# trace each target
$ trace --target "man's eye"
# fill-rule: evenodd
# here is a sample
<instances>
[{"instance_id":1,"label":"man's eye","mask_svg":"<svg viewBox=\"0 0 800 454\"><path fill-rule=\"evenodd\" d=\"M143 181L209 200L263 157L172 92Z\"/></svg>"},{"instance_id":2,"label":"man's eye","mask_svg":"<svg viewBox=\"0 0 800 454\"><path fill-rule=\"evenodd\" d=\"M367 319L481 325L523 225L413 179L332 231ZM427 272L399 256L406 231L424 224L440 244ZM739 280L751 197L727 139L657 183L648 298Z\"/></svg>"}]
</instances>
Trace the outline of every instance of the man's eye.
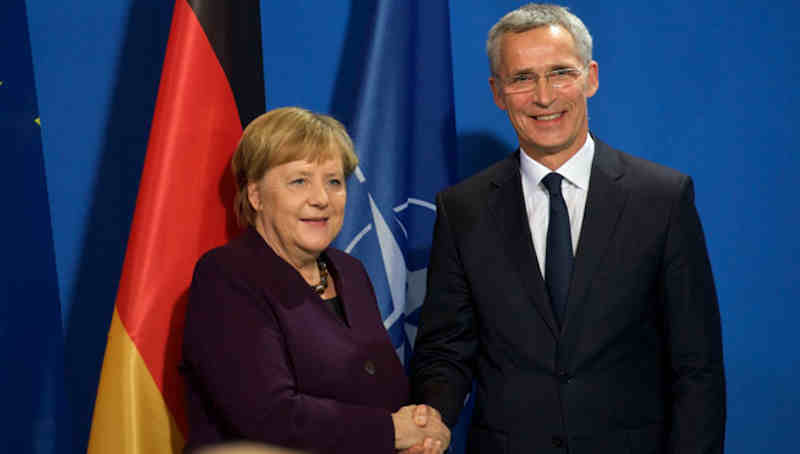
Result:
<instances>
[{"instance_id":1,"label":"man's eye","mask_svg":"<svg viewBox=\"0 0 800 454\"><path fill-rule=\"evenodd\" d=\"M531 73L523 73L517 75L513 77L512 82L515 83L526 82L531 81L535 79L535 75Z\"/></svg>"},{"instance_id":2,"label":"man's eye","mask_svg":"<svg viewBox=\"0 0 800 454\"><path fill-rule=\"evenodd\" d=\"M329 184L333 185L334 186L341 186L342 184L342 180L334 178L334 179L329 180Z\"/></svg>"},{"instance_id":3,"label":"man's eye","mask_svg":"<svg viewBox=\"0 0 800 454\"><path fill-rule=\"evenodd\" d=\"M302 185L307 181L303 178L296 178L298 179L291 180L290 183L292 185Z\"/></svg>"},{"instance_id":4,"label":"man's eye","mask_svg":"<svg viewBox=\"0 0 800 454\"><path fill-rule=\"evenodd\" d=\"M549 73L550 78L554 79L559 80L571 79L576 77L578 73L575 69L567 68L565 69L561 69L553 71Z\"/></svg>"}]
</instances>

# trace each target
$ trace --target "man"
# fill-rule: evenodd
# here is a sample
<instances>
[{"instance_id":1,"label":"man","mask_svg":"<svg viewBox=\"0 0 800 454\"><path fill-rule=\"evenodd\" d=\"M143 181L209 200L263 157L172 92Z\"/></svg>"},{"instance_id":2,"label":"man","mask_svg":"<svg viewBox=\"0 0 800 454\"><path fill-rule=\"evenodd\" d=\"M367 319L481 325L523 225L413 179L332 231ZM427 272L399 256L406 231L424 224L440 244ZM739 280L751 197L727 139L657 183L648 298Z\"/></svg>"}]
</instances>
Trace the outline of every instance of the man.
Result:
<instances>
[{"instance_id":1,"label":"man","mask_svg":"<svg viewBox=\"0 0 800 454\"><path fill-rule=\"evenodd\" d=\"M598 90L598 65L591 57L592 40L582 21L559 6L529 4L504 16L490 31L487 46L492 74L489 81L496 104L507 113L519 139L519 149L504 160L438 195L436 224L429 268L427 296L423 306L412 371L414 398L438 409L447 424L453 426L475 379L475 403L467 449L468 453L722 453L724 440L725 394L719 311L703 233L694 203L692 179L675 171L615 150L588 133L587 99Z\"/></svg>"}]
</instances>

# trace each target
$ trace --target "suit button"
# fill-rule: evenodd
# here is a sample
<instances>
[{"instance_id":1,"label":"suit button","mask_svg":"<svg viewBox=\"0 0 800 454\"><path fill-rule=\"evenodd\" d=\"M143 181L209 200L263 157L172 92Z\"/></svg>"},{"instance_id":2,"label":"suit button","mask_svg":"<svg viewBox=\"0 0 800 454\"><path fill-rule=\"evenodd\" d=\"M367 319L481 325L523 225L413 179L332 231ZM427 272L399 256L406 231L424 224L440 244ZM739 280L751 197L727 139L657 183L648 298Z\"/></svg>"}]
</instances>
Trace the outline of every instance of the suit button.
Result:
<instances>
[{"instance_id":1,"label":"suit button","mask_svg":"<svg viewBox=\"0 0 800 454\"><path fill-rule=\"evenodd\" d=\"M557 375L559 381L563 384L570 384L572 381L573 377L566 372L564 371L560 371Z\"/></svg>"},{"instance_id":2,"label":"suit button","mask_svg":"<svg viewBox=\"0 0 800 454\"><path fill-rule=\"evenodd\" d=\"M557 436L553 436L551 440L552 444L552 446L556 448L560 448L564 447L565 443L563 439L563 438Z\"/></svg>"},{"instance_id":3,"label":"suit button","mask_svg":"<svg viewBox=\"0 0 800 454\"><path fill-rule=\"evenodd\" d=\"M375 375L376 371L376 369L375 365L371 360L367 360L364 364L364 370L367 374L371 375Z\"/></svg>"}]
</instances>

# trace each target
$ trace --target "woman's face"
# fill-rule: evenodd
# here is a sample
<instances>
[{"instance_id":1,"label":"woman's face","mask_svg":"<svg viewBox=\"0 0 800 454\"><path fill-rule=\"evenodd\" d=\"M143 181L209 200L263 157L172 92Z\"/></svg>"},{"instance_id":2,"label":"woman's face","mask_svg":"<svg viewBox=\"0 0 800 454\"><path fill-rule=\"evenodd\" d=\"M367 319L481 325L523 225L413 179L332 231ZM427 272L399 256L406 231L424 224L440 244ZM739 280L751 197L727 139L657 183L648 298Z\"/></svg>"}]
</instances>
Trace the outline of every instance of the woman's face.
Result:
<instances>
[{"instance_id":1,"label":"woman's face","mask_svg":"<svg viewBox=\"0 0 800 454\"><path fill-rule=\"evenodd\" d=\"M309 260L316 258L331 243L342 227L346 198L345 179L341 157L337 153L331 158L316 163L303 160L292 161L269 169L261 180L248 184L248 197L256 213L256 228L277 254L295 266L300 266Z\"/></svg>"}]
</instances>

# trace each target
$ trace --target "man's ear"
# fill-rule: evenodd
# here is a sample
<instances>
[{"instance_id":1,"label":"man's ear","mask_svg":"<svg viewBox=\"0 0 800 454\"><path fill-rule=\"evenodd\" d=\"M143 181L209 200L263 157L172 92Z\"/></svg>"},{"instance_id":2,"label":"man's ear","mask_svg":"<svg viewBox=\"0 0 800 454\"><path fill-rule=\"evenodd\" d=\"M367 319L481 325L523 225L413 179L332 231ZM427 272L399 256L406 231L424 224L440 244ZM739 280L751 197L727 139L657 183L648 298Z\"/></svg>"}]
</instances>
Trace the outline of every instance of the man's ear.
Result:
<instances>
[{"instance_id":1,"label":"man's ear","mask_svg":"<svg viewBox=\"0 0 800 454\"><path fill-rule=\"evenodd\" d=\"M251 182L247 184L247 193L248 199L252 207L256 212L261 211L262 207L262 203L259 190L258 183L256 182Z\"/></svg>"},{"instance_id":2,"label":"man's ear","mask_svg":"<svg viewBox=\"0 0 800 454\"><path fill-rule=\"evenodd\" d=\"M499 85L499 81L493 76L489 77L489 82L495 104L502 110L506 110L506 104Z\"/></svg>"},{"instance_id":3,"label":"man's ear","mask_svg":"<svg viewBox=\"0 0 800 454\"><path fill-rule=\"evenodd\" d=\"M596 61L592 61L588 67L588 72L584 87L584 96L588 98L592 97L597 91L599 87L599 66Z\"/></svg>"}]
</instances>

